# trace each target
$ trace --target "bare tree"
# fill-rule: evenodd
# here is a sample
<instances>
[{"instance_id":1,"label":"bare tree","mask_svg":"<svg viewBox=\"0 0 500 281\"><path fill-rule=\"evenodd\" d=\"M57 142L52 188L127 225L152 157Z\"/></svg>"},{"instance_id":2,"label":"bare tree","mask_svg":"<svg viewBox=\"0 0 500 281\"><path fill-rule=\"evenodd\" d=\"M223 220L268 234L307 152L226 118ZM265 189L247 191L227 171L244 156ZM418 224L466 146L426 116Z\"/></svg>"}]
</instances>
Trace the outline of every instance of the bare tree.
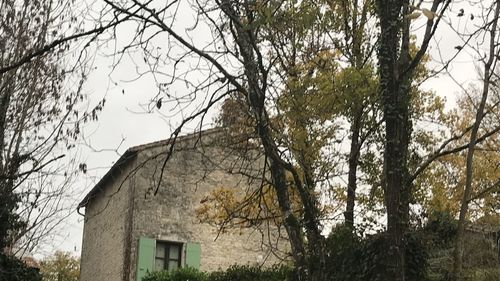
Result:
<instances>
[{"instance_id":1,"label":"bare tree","mask_svg":"<svg viewBox=\"0 0 500 281\"><path fill-rule=\"evenodd\" d=\"M498 44L497 31L500 12L500 1L494 1L491 11L494 11L491 18L486 26L486 30L489 30L489 47L487 57L483 59L484 65L482 92L480 101L478 105L474 122L470 134L470 140L468 144L466 160L466 178L460 210L457 235L454 252L454 263L452 275L455 280L460 280L462 269L464 234L468 206L471 200L473 177L473 169L474 153L476 148L480 126L485 115L486 105L492 82L493 74L500 54L500 50L497 46Z\"/></svg>"},{"instance_id":2,"label":"bare tree","mask_svg":"<svg viewBox=\"0 0 500 281\"><path fill-rule=\"evenodd\" d=\"M56 0L52 1L0 1L0 8L0 100L0 195L0 215L2 223L0 234L0 248L9 247L10 252L32 250L40 243L54 234L54 228L69 214L71 195L70 186L78 169L77 165L72 165L66 154L74 147L74 140L80 136L80 126L87 120L91 120L102 107L101 103L95 108L91 108L88 112L77 105L86 99L82 92L82 87L88 70L85 66L82 55L73 65L68 58L71 45L70 37L66 37L66 32L78 32L82 25L73 7L73 1Z\"/></svg>"}]
</instances>

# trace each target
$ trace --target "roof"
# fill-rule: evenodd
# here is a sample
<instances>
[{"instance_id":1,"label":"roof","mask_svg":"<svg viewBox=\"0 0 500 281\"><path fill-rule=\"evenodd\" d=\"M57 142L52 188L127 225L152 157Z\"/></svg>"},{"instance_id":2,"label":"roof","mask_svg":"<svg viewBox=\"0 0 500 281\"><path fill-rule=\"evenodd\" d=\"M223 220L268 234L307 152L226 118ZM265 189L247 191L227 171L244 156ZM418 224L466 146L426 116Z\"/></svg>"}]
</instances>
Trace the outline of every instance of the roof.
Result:
<instances>
[{"instance_id":1,"label":"roof","mask_svg":"<svg viewBox=\"0 0 500 281\"><path fill-rule=\"evenodd\" d=\"M117 178L118 175L123 171L125 167L133 161L137 157L138 152L153 148L169 145L174 139L170 138L163 140L154 142L136 146L131 147L125 151L122 156L118 159L108 171L90 191L82 200L77 207L77 211L79 214L79 209L86 206L90 201L94 197L108 185L105 184ZM218 127L214 128L196 132L182 136L175 137L175 143L184 142L195 138L212 134L219 132L224 128Z\"/></svg>"},{"instance_id":2,"label":"roof","mask_svg":"<svg viewBox=\"0 0 500 281\"><path fill-rule=\"evenodd\" d=\"M36 259L32 257L26 256L27 257L22 257L21 260L25 263L27 267L31 268L35 268L39 269L40 267L40 265Z\"/></svg>"}]
</instances>

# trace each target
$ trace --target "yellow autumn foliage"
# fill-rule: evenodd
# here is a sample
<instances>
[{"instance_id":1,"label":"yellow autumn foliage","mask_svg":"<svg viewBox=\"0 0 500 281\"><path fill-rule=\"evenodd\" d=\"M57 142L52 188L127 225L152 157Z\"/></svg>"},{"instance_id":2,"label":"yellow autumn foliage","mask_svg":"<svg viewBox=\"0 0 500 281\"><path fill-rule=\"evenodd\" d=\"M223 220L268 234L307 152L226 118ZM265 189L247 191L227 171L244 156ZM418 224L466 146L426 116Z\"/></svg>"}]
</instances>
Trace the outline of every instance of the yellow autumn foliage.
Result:
<instances>
[{"instance_id":1,"label":"yellow autumn foliage","mask_svg":"<svg viewBox=\"0 0 500 281\"><path fill-rule=\"evenodd\" d=\"M500 207L500 186L498 182L500 178L500 144L499 133L497 132L482 142L476 145L474 156L473 169L472 200L470 206L469 218L475 220L491 221L492 223L500 222L500 215L498 211ZM452 214L458 213L465 183L466 149L459 153L451 154L441 158L430 167L420 178L429 189L424 204L428 210L448 212ZM469 128L475 119L475 101L468 96L464 96L458 102L460 109L453 111L448 119L450 130L456 134L463 132ZM490 108L491 112L484 119L479 132L479 137L492 130L498 126L499 107ZM470 138L469 134L465 134L460 140L455 143L454 148L467 144Z\"/></svg>"},{"instance_id":2,"label":"yellow autumn foliage","mask_svg":"<svg viewBox=\"0 0 500 281\"><path fill-rule=\"evenodd\" d=\"M197 218L200 222L216 226L223 232L247 228L256 227L269 223L276 226L281 226L283 223L283 215L279 207L276 193L274 187L268 183L260 186L259 188L251 189L246 188L243 190L237 187L227 187L221 186L211 191L201 200L200 204L195 211ZM291 175L288 175L290 185L289 188L292 210L298 218L302 218L302 205L298 194L292 184ZM328 206L321 207L321 214L326 215L331 211Z\"/></svg>"}]
</instances>

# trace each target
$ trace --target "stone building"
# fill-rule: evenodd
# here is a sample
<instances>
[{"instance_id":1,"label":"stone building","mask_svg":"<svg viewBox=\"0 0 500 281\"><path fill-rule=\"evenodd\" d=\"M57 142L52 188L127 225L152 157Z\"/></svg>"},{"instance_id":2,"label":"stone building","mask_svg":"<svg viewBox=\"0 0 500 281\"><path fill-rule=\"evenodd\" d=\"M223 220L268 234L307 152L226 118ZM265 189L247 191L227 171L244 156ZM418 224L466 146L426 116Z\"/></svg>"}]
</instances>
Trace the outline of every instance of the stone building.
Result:
<instances>
[{"instance_id":1,"label":"stone building","mask_svg":"<svg viewBox=\"0 0 500 281\"><path fill-rule=\"evenodd\" d=\"M264 241L281 241L277 231L241 230L220 234L218 228L205 223L200 223L195 214L196 208L210 191L220 186L241 189L253 188L256 184L249 180L248 174L244 176L230 171L236 166L243 167L243 160L228 153L226 148L218 141L225 132L221 129L212 129L199 133L178 137L171 153L168 153L172 140L167 140L129 148L79 204L78 209L85 208L83 240L81 262L81 281L138 281L149 271L189 266L205 271L211 271L237 264L270 264L278 261L276 247ZM247 173L259 173L260 169L248 169ZM255 163L247 163L248 167L257 167ZM272 233L267 238L264 233Z\"/></svg>"}]
</instances>

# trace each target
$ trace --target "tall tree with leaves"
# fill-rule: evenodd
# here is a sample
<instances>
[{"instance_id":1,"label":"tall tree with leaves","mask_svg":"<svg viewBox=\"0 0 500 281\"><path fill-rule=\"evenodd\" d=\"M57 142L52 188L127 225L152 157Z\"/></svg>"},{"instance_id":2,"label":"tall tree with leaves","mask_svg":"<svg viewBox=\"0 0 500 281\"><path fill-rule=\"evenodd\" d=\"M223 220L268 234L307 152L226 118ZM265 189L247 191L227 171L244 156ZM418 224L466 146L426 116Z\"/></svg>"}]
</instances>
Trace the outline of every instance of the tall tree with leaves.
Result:
<instances>
[{"instance_id":1,"label":"tall tree with leaves","mask_svg":"<svg viewBox=\"0 0 500 281\"><path fill-rule=\"evenodd\" d=\"M411 184L408 166L409 154L408 150L412 129L410 101L410 89L413 73L424 56L430 41L435 32L443 14L451 1L434 0L430 8L410 6L410 1L376 0L376 7L380 25L380 32L378 56L380 81L379 90L384 116L385 127L384 170L384 185L385 203L387 211L388 264L389 280L405 281L405 248L404 235L408 224L409 204L411 193ZM410 56L410 31L411 15L417 7L428 18L422 43L420 48L414 56Z\"/></svg>"},{"instance_id":2,"label":"tall tree with leaves","mask_svg":"<svg viewBox=\"0 0 500 281\"><path fill-rule=\"evenodd\" d=\"M335 92L341 95L344 102L341 112L349 121L350 145L347 159L348 163L346 208L344 214L344 219L347 226L354 227L354 213L358 180L358 173L362 147L377 126L377 107L376 90L377 80L374 72L373 61L374 42L370 42L370 35L373 31L368 24L374 13L372 0L366 1L326 1L330 19L329 29L337 39L333 40L332 44L348 62L348 66L340 71L335 80Z\"/></svg>"},{"instance_id":3,"label":"tall tree with leaves","mask_svg":"<svg viewBox=\"0 0 500 281\"><path fill-rule=\"evenodd\" d=\"M173 130L171 146L167 153L171 153L177 137L186 124L195 120L201 122L211 108L231 94L242 106L245 118L265 155L265 170L262 174L268 177L277 199L279 211L290 242L293 259L302 280L325 280L325 240L322 234L320 196L316 193L317 183L312 160L320 158L321 148L312 149L313 153L307 154L308 149L324 141L321 118L332 113L318 114L336 95L324 95L317 90L322 87L333 92L336 79L318 79L323 73L334 73L343 62L337 63L339 56L334 48L320 49L329 43L340 42L333 36L311 36L326 30L321 24L308 29L293 22L298 11L306 12L302 16L305 23L321 21L324 16L334 17L342 7L357 14L347 1L340 1L330 13L324 13L327 1L198 1L189 1L184 7L177 2L166 4L135 1L105 1L108 5L105 10L116 16L126 17L137 26L137 34L125 49L141 46L145 55L144 61L149 71L167 78L162 81L158 76L158 97L163 104L174 103L186 117L182 100L194 100L204 92L202 103ZM404 234L408 225L412 183L430 163L443 154L430 155L410 168L410 143L412 131L412 84L417 67L421 64L430 41L451 1L433 1L430 7L410 7L410 1L380 1L374 1L381 34L377 37L379 73L378 97L383 113L384 167L382 181L388 218L387 242L389 280L405 280ZM423 13L427 21L422 41L414 53L411 49L410 21L415 18L415 13ZM177 19L177 11L172 4L196 15L192 28L184 28ZM204 22L213 37L209 44L195 40L194 33ZM196 61L208 74L204 80L191 79L190 75L198 70L186 65L190 59ZM168 86L179 82L189 84L189 93L180 97L168 91ZM169 52L158 51L155 44L163 44L165 40L154 41L162 36L169 37ZM293 212L291 189L297 192L301 213ZM374 68L358 66L355 58L352 74L364 71L371 74ZM169 74L162 73L160 65L170 63L174 66ZM360 36L355 42L347 40L348 45L359 45ZM362 20L362 16L350 25L358 25ZM289 30L282 23L291 21ZM299 111L301 104L309 106ZM345 82L346 87L356 87ZM343 74L349 77L349 70ZM153 34L149 38L143 34Z\"/></svg>"}]
</instances>

